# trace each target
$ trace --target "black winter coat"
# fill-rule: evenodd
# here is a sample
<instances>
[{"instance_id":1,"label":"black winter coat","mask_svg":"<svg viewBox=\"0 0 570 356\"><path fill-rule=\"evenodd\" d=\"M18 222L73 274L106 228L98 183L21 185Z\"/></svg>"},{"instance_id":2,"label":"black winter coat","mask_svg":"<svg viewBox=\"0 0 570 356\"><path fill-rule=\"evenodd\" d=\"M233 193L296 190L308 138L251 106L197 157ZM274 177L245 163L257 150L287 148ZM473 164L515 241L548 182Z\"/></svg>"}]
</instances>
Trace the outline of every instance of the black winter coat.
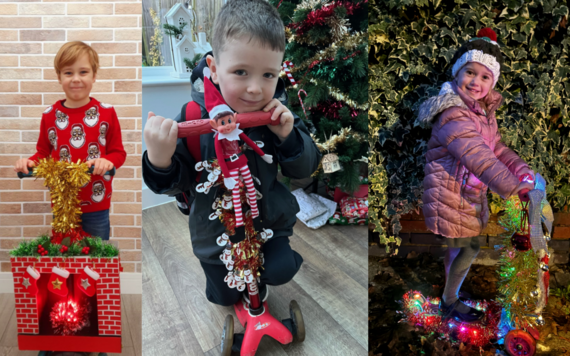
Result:
<instances>
[{"instance_id":1,"label":"black winter coat","mask_svg":"<svg viewBox=\"0 0 570 356\"><path fill-rule=\"evenodd\" d=\"M288 138L283 143L265 126L250 128L242 130L254 141L263 141L265 146L261 149L266 153L273 155L273 164L268 164L250 149L245 152L251 173L261 181L261 186L254 182L256 189L264 196L258 202L259 215L259 226L272 229L275 237L292 235L292 229L296 222L296 213L300 210L297 201L286 186L277 180L278 163L284 176L296 179L309 177L318 167L321 155L302 120L294 114L295 120L294 127ZM219 187L212 187L207 195L195 192L197 173L195 169L196 162L188 150L186 138L180 138L177 143L171 166L165 169L159 169L151 166L145 150L142 160L143 179L151 191L160 194L173 195L183 192L188 192L194 196L190 209L189 224L193 251L197 258L206 263L222 264L219 257L224 247L216 245L216 238L226 231L219 219L209 220L209 215L213 212L212 205ZM191 79L192 84L191 98L201 106L202 118L209 118L204 102L203 84L200 91L196 90L195 85L198 79L203 80L202 70L206 65L205 56L194 70ZM214 138L213 133L201 135L200 140L202 161L215 158ZM279 79L274 98L278 99L287 106L287 97L283 81ZM179 122L185 122L186 103L175 120ZM208 174L201 174L200 182L206 182Z\"/></svg>"}]
</instances>

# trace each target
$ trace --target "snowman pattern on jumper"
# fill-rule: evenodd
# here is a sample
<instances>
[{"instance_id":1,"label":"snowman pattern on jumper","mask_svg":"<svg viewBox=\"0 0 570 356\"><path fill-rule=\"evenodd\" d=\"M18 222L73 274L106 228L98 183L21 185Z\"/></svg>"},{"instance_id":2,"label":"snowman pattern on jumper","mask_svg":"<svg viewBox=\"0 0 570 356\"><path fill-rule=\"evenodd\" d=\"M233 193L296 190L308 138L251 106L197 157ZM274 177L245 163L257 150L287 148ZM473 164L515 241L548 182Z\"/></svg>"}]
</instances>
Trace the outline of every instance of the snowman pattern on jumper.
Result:
<instances>
[{"instance_id":1,"label":"snowman pattern on jumper","mask_svg":"<svg viewBox=\"0 0 570 356\"><path fill-rule=\"evenodd\" d=\"M47 114L52 111L53 107L54 106L50 106L46 108L43 113L46 114Z\"/></svg>"},{"instance_id":2,"label":"snowman pattern on jumper","mask_svg":"<svg viewBox=\"0 0 570 356\"><path fill-rule=\"evenodd\" d=\"M53 146L54 150L57 150L57 133L55 128L53 127L48 129L48 138L50 142L51 145Z\"/></svg>"},{"instance_id":3,"label":"snowman pattern on jumper","mask_svg":"<svg viewBox=\"0 0 570 356\"><path fill-rule=\"evenodd\" d=\"M98 140L101 145L104 146L106 145L106 135L108 128L108 124L107 122L103 122L100 124L99 131L100 134Z\"/></svg>"},{"instance_id":4,"label":"snowman pattern on jumper","mask_svg":"<svg viewBox=\"0 0 570 356\"><path fill-rule=\"evenodd\" d=\"M100 151L98 146L97 143L90 143L88 147L88 155L87 160L90 160L100 158Z\"/></svg>"},{"instance_id":5,"label":"snowman pattern on jumper","mask_svg":"<svg viewBox=\"0 0 570 356\"><path fill-rule=\"evenodd\" d=\"M85 137L85 132L82 124L74 124L71 129L71 135L70 142L71 146L77 149L77 148L81 148L85 143L86 138Z\"/></svg>"},{"instance_id":6,"label":"snowman pattern on jumper","mask_svg":"<svg viewBox=\"0 0 570 356\"><path fill-rule=\"evenodd\" d=\"M56 110L56 125L58 129L62 130L66 128L68 128L67 127L69 123L69 116L61 111L60 110Z\"/></svg>"},{"instance_id":7,"label":"snowman pattern on jumper","mask_svg":"<svg viewBox=\"0 0 570 356\"><path fill-rule=\"evenodd\" d=\"M90 108L85 112L85 116L83 120L85 124L89 127L94 127L97 123L99 119L99 115L98 110L96 106L94 106Z\"/></svg>"},{"instance_id":8,"label":"snowman pattern on jumper","mask_svg":"<svg viewBox=\"0 0 570 356\"><path fill-rule=\"evenodd\" d=\"M66 162L71 163L71 157L69 149L70 148L66 145L62 145L64 146L61 146L59 154L60 158L59 160L61 161L65 161Z\"/></svg>"},{"instance_id":9,"label":"snowman pattern on jumper","mask_svg":"<svg viewBox=\"0 0 570 356\"><path fill-rule=\"evenodd\" d=\"M98 203L102 201L105 197L105 187L103 182L101 181L97 181L93 183L93 184L91 200L96 203Z\"/></svg>"}]
</instances>

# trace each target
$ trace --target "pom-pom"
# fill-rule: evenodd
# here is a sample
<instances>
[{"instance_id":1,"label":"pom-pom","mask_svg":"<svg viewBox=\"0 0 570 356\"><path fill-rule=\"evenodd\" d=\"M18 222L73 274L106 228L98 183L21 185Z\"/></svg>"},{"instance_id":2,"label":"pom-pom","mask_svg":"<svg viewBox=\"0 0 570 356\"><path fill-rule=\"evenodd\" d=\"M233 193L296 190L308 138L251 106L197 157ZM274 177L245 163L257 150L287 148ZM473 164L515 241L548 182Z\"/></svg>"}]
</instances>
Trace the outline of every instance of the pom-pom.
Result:
<instances>
[{"instance_id":1,"label":"pom-pom","mask_svg":"<svg viewBox=\"0 0 570 356\"><path fill-rule=\"evenodd\" d=\"M477 32L477 37L486 37L496 42L497 40L497 36L496 34L491 28L487 27L479 30L478 34Z\"/></svg>"}]
</instances>

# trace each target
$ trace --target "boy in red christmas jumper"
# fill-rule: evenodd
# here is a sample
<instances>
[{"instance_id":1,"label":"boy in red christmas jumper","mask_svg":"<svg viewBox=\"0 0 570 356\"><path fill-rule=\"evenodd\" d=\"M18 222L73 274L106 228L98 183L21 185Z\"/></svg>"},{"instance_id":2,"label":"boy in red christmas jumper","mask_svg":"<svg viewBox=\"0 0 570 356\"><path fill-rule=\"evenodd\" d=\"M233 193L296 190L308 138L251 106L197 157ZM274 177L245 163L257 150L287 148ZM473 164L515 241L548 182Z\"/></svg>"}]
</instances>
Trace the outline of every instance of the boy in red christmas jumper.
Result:
<instances>
[{"instance_id":1,"label":"boy in red christmas jumper","mask_svg":"<svg viewBox=\"0 0 570 356\"><path fill-rule=\"evenodd\" d=\"M90 182L80 190L79 195L82 213L81 217L83 230L93 236L98 236L105 240L109 239L110 226L109 215L112 187L112 177L103 174L114 167L118 168L125 162L126 153L123 147L119 122L114 108L110 105L102 103L89 96L99 67L98 54L84 42L75 41L64 44L57 53L54 62L55 69L66 98L47 108L42 115L39 138L37 144L37 151L31 158L22 158L16 162L14 171L28 173L28 168L34 167L40 159L51 157L57 160L71 162L86 161L89 166L95 166Z\"/></svg>"}]
</instances>

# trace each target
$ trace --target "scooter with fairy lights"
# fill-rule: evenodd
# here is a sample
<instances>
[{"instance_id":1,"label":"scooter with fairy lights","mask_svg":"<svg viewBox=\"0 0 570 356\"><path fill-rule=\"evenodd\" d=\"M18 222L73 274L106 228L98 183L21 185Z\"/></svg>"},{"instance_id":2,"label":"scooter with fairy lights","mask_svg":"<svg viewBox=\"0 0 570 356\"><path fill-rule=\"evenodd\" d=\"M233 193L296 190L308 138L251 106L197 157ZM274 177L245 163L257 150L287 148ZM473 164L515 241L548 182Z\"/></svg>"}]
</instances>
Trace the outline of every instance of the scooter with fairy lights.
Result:
<instances>
[{"instance_id":1,"label":"scooter with fairy lights","mask_svg":"<svg viewBox=\"0 0 570 356\"><path fill-rule=\"evenodd\" d=\"M240 323L245 329L245 333L234 333L234 322L232 314L226 317L222 333L221 352L221 356L230 356L232 352L239 352L241 356L254 356L263 336L266 335L271 337L283 344L288 344L292 342L295 335L298 342L303 342L305 338L305 328L302 314L298 304L295 300L291 301L289 306L290 318L279 321L270 314L267 302L261 300L257 282L254 277L247 283L248 298L244 298L234 305L234 309Z\"/></svg>"},{"instance_id":2,"label":"scooter with fairy lights","mask_svg":"<svg viewBox=\"0 0 570 356\"><path fill-rule=\"evenodd\" d=\"M74 352L66 351L39 351L38 356L81 356L90 355L107 356L106 352L87 351L99 348L107 348L113 352L120 351L120 337L119 339L118 350L116 345L109 346L107 340L112 339L104 336L92 336L88 338L81 336L67 336L55 335L51 336L37 335L22 335L27 338L19 340L19 346L23 349L27 349L37 347L46 347L46 345L52 346L52 349L70 349L83 350ZM24 178L35 177L35 166L29 170L29 173L18 172L17 174L20 179ZM115 175L116 170L113 168L103 175L104 179ZM91 166L88 171L89 174L93 174L94 166Z\"/></svg>"},{"instance_id":3,"label":"scooter with fairy lights","mask_svg":"<svg viewBox=\"0 0 570 356\"><path fill-rule=\"evenodd\" d=\"M532 249L538 265L536 287L530 294L533 299L532 312L521 316L515 317L507 312L507 308L495 301L475 301L465 300L464 303L471 307L486 312L483 320L467 323L452 318L443 320L439 310L440 298L424 297L420 291L410 291L403 295L403 299L400 303L404 311L397 311L405 317L399 322L408 322L413 325L421 327L427 332L434 332L449 336L453 340L481 348L492 342L502 345L510 356L533 356L536 351L536 342L539 338L538 327L543 326L545 322L541 314L547 303L549 291L549 269L548 265L550 256L547 244L551 239L552 225L554 217L551 207L546 199L546 183L539 173L534 180L531 175L525 174L519 180L534 183L536 189L519 191L522 210L522 226L529 226L520 233L515 233L511 238L511 242L516 254L527 251Z\"/></svg>"}]
</instances>

